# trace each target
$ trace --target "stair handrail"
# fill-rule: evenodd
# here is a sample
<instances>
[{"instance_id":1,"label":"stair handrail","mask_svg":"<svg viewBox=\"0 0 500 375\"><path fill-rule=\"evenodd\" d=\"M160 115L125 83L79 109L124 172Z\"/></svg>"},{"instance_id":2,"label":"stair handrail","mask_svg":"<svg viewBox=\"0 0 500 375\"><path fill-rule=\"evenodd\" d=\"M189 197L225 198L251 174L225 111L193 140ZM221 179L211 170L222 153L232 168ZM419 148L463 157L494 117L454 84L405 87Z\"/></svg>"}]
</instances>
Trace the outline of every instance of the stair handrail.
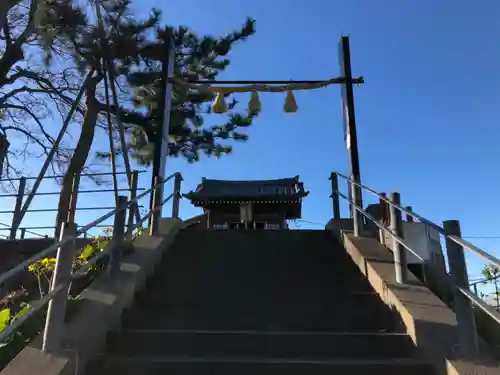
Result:
<instances>
[{"instance_id":1,"label":"stair handrail","mask_svg":"<svg viewBox=\"0 0 500 375\"><path fill-rule=\"evenodd\" d=\"M484 301L470 291L464 253L465 248L487 260L496 266L500 268L500 259L462 238L460 232L459 222L455 220L445 221L443 227L437 224L407 208L400 205L399 200L399 194L393 194L398 197L395 202L367 186L362 184L339 172L332 172L330 178L332 182L332 194L334 210L334 218L339 219L339 205L338 198L342 197L358 212L372 222L382 231L390 234L393 240L428 265L424 258L411 249L404 241L401 224L401 216L402 212L438 231L446 240L446 244L450 274L446 274L444 280L447 284L451 284L453 288L455 297L455 312L457 316L460 343L466 352L474 354L478 353L478 341L472 304L477 306L500 325L500 313L495 310ZM382 222L376 219L356 203L357 199L351 199L339 191L337 175L345 180L355 196L354 186L371 194L394 209L391 213L391 222L397 222L390 226L397 230L390 229ZM405 283L408 270L404 252L397 245L393 250L395 259L396 273L396 282ZM354 229L355 234L362 235L362 231ZM355 227L358 220L353 220ZM397 216L394 212L398 212Z\"/></svg>"},{"instance_id":2,"label":"stair handrail","mask_svg":"<svg viewBox=\"0 0 500 375\"><path fill-rule=\"evenodd\" d=\"M109 269L111 278L115 277L119 269L121 258L121 251L120 246L124 240L131 236L134 230L142 227L142 223L152 217L173 197L177 200L181 198L180 190L181 174L177 172L157 182L154 186L129 200L126 196L120 196L116 208L102 215L98 218L77 230L74 223L63 223L60 240L14 267L0 274L0 286L14 276L23 271L32 264L42 259L57 250L56 262L51 283L50 291L42 297L31 304L27 311L11 322L9 326L0 332L0 342L4 341L33 315L49 304L45 326L43 342L43 352L56 353L61 347L62 332L66 311L66 303L71 282L83 274L105 256L110 256ZM114 215L115 219L111 243L97 255L91 258L88 263L73 272L73 260L75 253L75 239ZM136 205L139 200L149 194L155 194L159 188L173 178L176 179L174 192L165 198L160 204L153 207L130 228L125 232L125 223L126 211ZM178 215L178 202L177 209L173 209L173 216ZM149 233L153 235L157 229L152 227Z\"/></svg>"},{"instance_id":3,"label":"stair handrail","mask_svg":"<svg viewBox=\"0 0 500 375\"><path fill-rule=\"evenodd\" d=\"M357 182L338 172L332 172L350 183L366 191L399 210L399 211L403 212L417 220L431 227L447 238L448 238L457 244L479 255L500 268L500 259L492 255L469 242L457 235L448 235L443 227L433 222L414 212L393 202L388 198L363 184Z\"/></svg>"},{"instance_id":4,"label":"stair handrail","mask_svg":"<svg viewBox=\"0 0 500 375\"><path fill-rule=\"evenodd\" d=\"M378 221L371 215L353 202L345 195L339 191L336 192L340 197L344 198L354 208L369 220L373 222L379 229L391 235L393 239L397 242L421 261L424 261L424 258L414 250L409 247L399 235L389 228L385 226Z\"/></svg>"}]
</instances>

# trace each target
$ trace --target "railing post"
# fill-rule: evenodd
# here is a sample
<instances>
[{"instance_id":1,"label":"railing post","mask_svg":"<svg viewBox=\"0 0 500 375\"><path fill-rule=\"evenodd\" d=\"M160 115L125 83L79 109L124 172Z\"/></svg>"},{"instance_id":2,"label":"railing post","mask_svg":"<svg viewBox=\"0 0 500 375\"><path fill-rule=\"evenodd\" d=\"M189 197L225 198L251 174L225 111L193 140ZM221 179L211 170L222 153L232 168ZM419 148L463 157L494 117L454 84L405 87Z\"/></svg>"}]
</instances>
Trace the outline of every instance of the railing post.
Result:
<instances>
[{"instance_id":1,"label":"railing post","mask_svg":"<svg viewBox=\"0 0 500 375\"><path fill-rule=\"evenodd\" d=\"M454 288L454 308L456 315L459 339L459 349L462 355L476 355L478 352L478 341L474 313L472 306L472 302L456 288ZM449 238L449 236L461 237L460 225L458 220L450 220L442 222L445 234L445 240L451 277L454 281L455 285L465 290L469 290L468 277L463 247Z\"/></svg>"},{"instance_id":2,"label":"railing post","mask_svg":"<svg viewBox=\"0 0 500 375\"><path fill-rule=\"evenodd\" d=\"M363 216L356 208L352 207L352 216L353 218L354 236L359 237L363 231ZM361 189L354 184L358 181L353 180L355 179L350 179L349 182L351 194L351 201L361 209L364 207L360 206L360 202L362 202L361 195Z\"/></svg>"},{"instance_id":3,"label":"railing post","mask_svg":"<svg viewBox=\"0 0 500 375\"><path fill-rule=\"evenodd\" d=\"M333 209L333 219L338 220L336 219L340 219L340 206L338 188L339 190L338 183L338 178L337 174L333 173L332 172L330 178L331 182L331 186L332 194L331 194Z\"/></svg>"},{"instance_id":4,"label":"railing post","mask_svg":"<svg viewBox=\"0 0 500 375\"><path fill-rule=\"evenodd\" d=\"M20 235L20 239L24 239L25 237L26 232L26 228L22 228L21 231Z\"/></svg>"},{"instance_id":5,"label":"railing post","mask_svg":"<svg viewBox=\"0 0 500 375\"><path fill-rule=\"evenodd\" d=\"M158 196L162 193L159 191L159 187L158 184L160 180L159 176L155 176L153 185L154 187L152 191L152 201L150 221L150 226L149 231L151 236L157 233L157 229L159 220L159 214L161 213L157 212L161 209L156 210L157 207L159 203L158 202Z\"/></svg>"},{"instance_id":6,"label":"railing post","mask_svg":"<svg viewBox=\"0 0 500 375\"><path fill-rule=\"evenodd\" d=\"M109 270L110 277L113 279L119 273L122 256L123 241L125 236L125 227L127 202L127 197L123 196L118 196L118 203L114 219L113 232L112 243L110 255Z\"/></svg>"},{"instance_id":7,"label":"railing post","mask_svg":"<svg viewBox=\"0 0 500 375\"><path fill-rule=\"evenodd\" d=\"M390 221L389 207L388 203L383 198L387 199L386 192L381 192L383 193L380 193L379 203L380 213L380 224L386 227ZM385 246L386 244L386 232L380 228L379 233L379 239L381 244Z\"/></svg>"},{"instance_id":8,"label":"railing post","mask_svg":"<svg viewBox=\"0 0 500 375\"><path fill-rule=\"evenodd\" d=\"M172 218L179 218L179 211L181 195L181 183L183 179L182 178L181 174L179 173L180 174L176 174L174 182L174 191L172 207Z\"/></svg>"},{"instance_id":9,"label":"railing post","mask_svg":"<svg viewBox=\"0 0 500 375\"><path fill-rule=\"evenodd\" d=\"M69 205L68 216L66 220L69 222L75 222L75 217L77 206L78 193L80 180L80 174L76 172L73 176L72 186L72 190L71 192Z\"/></svg>"},{"instance_id":10,"label":"railing post","mask_svg":"<svg viewBox=\"0 0 500 375\"><path fill-rule=\"evenodd\" d=\"M74 259L75 249L75 239L69 241L59 248L57 252L56 264L54 270L51 283L51 291L63 284L64 288L52 298L48 305L48 309L47 314L42 347L44 352L55 353L61 349L61 343L68 296L71 280L72 267ZM63 222L61 226L61 230L60 241L76 234L76 224L68 222Z\"/></svg>"},{"instance_id":11,"label":"railing post","mask_svg":"<svg viewBox=\"0 0 500 375\"><path fill-rule=\"evenodd\" d=\"M473 285L474 294L479 297L478 291L477 289L477 285L475 282Z\"/></svg>"},{"instance_id":12,"label":"railing post","mask_svg":"<svg viewBox=\"0 0 500 375\"><path fill-rule=\"evenodd\" d=\"M396 276L396 281L401 284L405 284L407 281L408 272L407 267L406 250L393 236L392 241L392 247L394 255L394 259ZM390 199L393 204L390 205L390 228L392 232L400 238L403 239L404 236L403 231L402 215L400 210L394 205L400 206L400 197L399 193L392 192Z\"/></svg>"},{"instance_id":13,"label":"railing post","mask_svg":"<svg viewBox=\"0 0 500 375\"><path fill-rule=\"evenodd\" d=\"M26 186L26 177L21 177L19 181L18 191L17 193L13 215L12 222L9 239L15 239L18 228L21 223L20 218L21 209L24 197L24 194Z\"/></svg>"},{"instance_id":14,"label":"railing post","mask_svg":"<svg viewBox=\"0 0 500 375\"><path fill-rule=\"evenodd\" d=\"M134 219L138 210L138 203L131 203L129 207L127 226L127 235L131 235L133 231L134 227ZM138 171L134 170L131 175L131 184L129 197L129 201L134 200L137 194L138 176Z\"/></svg>"},{"instance_id":15,"label":"railing post","mask_svg":"<svg viewBox=\"0 0 500 375\"><path fill-rule=\"evenodd\" d=\"M354 202L353 197L352 186L351 179L352 181L352 176L349 176L347 180L347 188L348 198L349 202L353 202ZM349 207L349 212L350 218L354 219L354 215L356 211L350 203L349 203L348 207Z\"/></svg>"},{"instance_id":16,"label":"railing post","mask_svg":"<svg viewBox=\"0 0 500 375\"><path fill-rule=\"evenodd\" d=\"M414 221L414 220L413 216L407 213L406 216L406 221L409 223L413 223ZM412 206L406 206L405 209L412 212L413 210L412 211Z\"/></svg>"}]
</instances>

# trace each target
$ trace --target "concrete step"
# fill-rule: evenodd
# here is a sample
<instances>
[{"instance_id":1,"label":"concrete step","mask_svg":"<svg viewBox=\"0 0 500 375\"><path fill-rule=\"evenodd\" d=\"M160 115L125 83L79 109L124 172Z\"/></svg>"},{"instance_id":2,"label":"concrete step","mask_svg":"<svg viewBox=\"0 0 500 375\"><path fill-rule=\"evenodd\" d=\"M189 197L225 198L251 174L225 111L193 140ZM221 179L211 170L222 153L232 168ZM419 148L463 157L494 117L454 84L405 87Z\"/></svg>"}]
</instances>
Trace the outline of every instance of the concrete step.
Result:
<instances>
[{"instance_id":1,"label":"concrete step","mask_svg":"<svg viewBox=\"0 0 500 375\"><path fill-rule=\"evenodd\" d=\"M213 287L207 284L201 284L197 287L190 287L180 283L173 286L144 291L136 296L136 306L148 308L193 307L206 308L214 308L217 304L221 309L230 307L251 308L255 306L261 308L269 307L284 308L289 308L297 310L318 308L334 310L342 310L364 308L369 304L371 308L387 309L375 291L352 291L347 288L340 291L316 288L277 288L270 285L266 287L240 287L236 285L232 287L227 286Z\"/></svg>"},{"instance_id":2,"label":"concrete step","mask_svg":"<svg viewBox=\"0 0 500 375\"><path fill-rule=\"evenodd\" d=\"M302 249L304 244L308 246L303 249L310 251L317 247L322 248L333 248L336 241L335 237L329 233L324 231L299 232L297 231L261 231L257 232L225 231L211 231L195 233L190 233L181 231L176 239L174 246L181 245L185 251L200 250L209 248L215 250L226 244L231 246L236 244L242 247L250 248L251 245L260 244L265 244L267 249L279 249L291 251L294 249ZM219 245L213 248L207 245ZM258 247L253 249L258 252ZM238 247L234 248L235 251Z\"/></svg>"},{"instance_id":3,"label":"concrete step","mask_svg":"<svg viewBox=\"0 0 500 375\"><path fill-rule=\"evenodd\" d=\"M153 278L148 280L145 291L137 295L134 306L123 313L121 331L109 335L106 352L89 366L87 373L92 375L115 373L127 374L226 375L316 375L347 374L351 375L432 374L431 366L417 361L413 344L407 335L401 334L404 328L398 316L383 303L337 241L325 231L309 231L215 232L208 231L194 233L181 232L174 245L158 267Z\"/></svg>"},{"instance_id":4,"label":"concrete step","mask_svg":"<svg viewBox=\"0 0 500 375\"><path fill-rule=\"evenodd\" d=\"M304 233L293 231L263 232L232 232L234 231L220 232L216 231L212 232L191 233L179 233L173 248L188 252L194 251L198 252L202 252L208 249L215 251L219 251L223 248L233 249L233 252L242 248L251 249L257 253L263 248L254 247L255 244L265 244L265 249L272 249L284 251L305 251L310 252L318 248L328 249L332 249L336 247L337 242L334 236L324 231L316 231ZM208 246L216 244L216 247ZM233 246L236 243L237 247Z\"/></svg>"},{"instance_id":5,"label":"concrete step","mask_svg":"<svg viewBox=\"0 0 500 375\"><path fill-rule=\"evenodd\" d=\"M237 272L238 268L233 264L227 263L227 268L216 266L200 269L191 268L183 270L167 268L158 268L155 274L147 283L148 288L153 289L180 283L189 283L194 286L198 283L204 283L212 286L243 287L271 287L288 289L303 288L311 288L343 290L350 285L372 288L365 277L356 270L349 269L349 265L337 264L336 268L332 268L324 271L320 269L307 272L303 270L294 272L290 270L267 270L257 269L249 270L240 268L240 273Z\"/></svg>"},{"instance_id":6,"label":"concrete step","mask_svg":"<svg viewBox=\"0 0 500 375\"><path fill-rule=\"evenodd\" d=\"M356 308L369 303L382 309L387 309L374 291L367 288L357 287L354 291L347 286L338 290L325 290L317 288L283 288L275 287L271 284L267 286L258 287L231 285L212 286L208 283L193 287L180 282L170 286L151 288L136 295L136 306L148 308L189 307L198 307L203 308L208 305L221 304L221 308L233 305L243 308L254 305L261 306L287 306L297 309L301 309L303 305L316 305L325 308L337 309L341 307L350 308Z\"/></svg>"},{"instance_id":7,"label":"concrete step","mask_svg":"<svg viewBox=\"0 0 500 375\"><path fill-rule=\"evenodd\" d=\"M233 290L237 288L244 290L252 289L256 290L280 289L286 291L316 290L321 291L328 290L341 293L348 290L357 291L367 291L373 289L364 276L339 264L338 268L342 271L336 273L334 269L325 271L320 270L308 272L295 272L291 270L283 271L278 270L272 271L265 271L256 269L250 270L241 269L233 264L227 264L227 270L217 266L206 269L195 269L177 270L162 268L158 268L154 277L147 281L147 291L151 293L161 290L198 289L210 289L219 290L224 289Z\"/></svg>"},{"instance_id":8,"label":"concrete step","mask_svg":"<svg viewBox=\"0 0 500 375\"><path fill-rule=\"evenodd\" d=\"M362 332L401 332L403 326L395 314L388 309L371 308L364 306L353 310L331 307L326 308L320 304L313 306L282 306L270 305L266 306L252 305L241 306L216 303L211 306L207 305L202 308L198 307L145 308L135 307L124 312L122 322L124 328L135 329L176 329L199 330L218 330L303 331Z\"/></svg>"},{"instance_id":9,"label":"concrete step","mask_svg":"<svg viewBox=\"0 0 500 375\"><path fill-rule=\"evenodd\" d=\"M183 358L168 357L150 358L124 357L105 357L100 360L88 365L86 374L99 375L109 374L134 375L138 374L145 375L162 375L166 374L185 375L308 375L327 375L338 374L361 375L420 375L424 374L429 375L434 373L431 365L411 360L339 360L327 361L287 360L279 359L263 361L259 360L254 361L246 359L212 359L183 357Z\"/></svg>"},{"instance_id":10,"label":"concrete step","mask_svg":"<svg viewBox=\"0 0 500 375\"><path fill-rule=\"evenodd\" d=\"M339 294L348 291L371 291L371 286L354 264L347 259L338 260L327 257L310 257L306 254L291 256L286 254L274 259L263 259L270 255L259 256L254 252L237 251L233 249L228 256L221 256L219 251L206 251L204 255L197 256L193 255L189 256L172 254L158 267L153 278L148 281L143 300L151 299L158 293L164 296L170 295L211 294L233 294L239 289L245 294L299 294L324 294L324 290L331 294Z\"/></svg>"},{"instance_id":11,"label":"concrete step","mask_svg":"<svg viewBox=\"0 0 500 375\"><path fill-rule=\"evenodd\" d=\"M366 279L348 257L337 240L324 231L277 231L272 233L254 232L207 232L197 235L181 236L156 270L154 277L148 281L145 291L136 296L135 308L125 314L124 323L132 328L144 329L203 329L308 330L318 331L322 329L332 331L377 332L381 330L399 330L395 316L376 295ZM202 246L188 246L192 240L206 241Z\"/></svg>"},{"instance_id":12,"label":"concrete step","mask_svg":"<svg viewBox=\"0 0 500 375\"><path fill-rule=\"evenodd\" d=\"M295 265L297 270L306 269L304 265L312 265L332 269L337 261L343 261L349 259L345 251L337 246L328 247L317 245L307 244L307 249L296 248L297 244L276 244L271 246L264 242L256 242L250 241L244 244L236 243L232 244L228 242L218 243L207 243L197 246L193 245L190 247L184 244L174 245L172 249L164 255L165 264L168 268L172 260L177 262L174 266L179 269L192 268L215 265L221 265L235 263L241 265L246 269L250 268L257 270L288 268Z\"/></svg>"},{"instance_id":13,"label":"concrete step","mask_svg":"<svg viewBox=\"0 0 500 375\"><path fill-rule=\"evenodd\" d=\"M283 252L272 250L265 253L252 250L241 249L235 250L219 249L215 251L206 250L198 254L194 250L191 255L179 251L164 255L163 262L158 265L158 270L168 270L172 272L190 272L195 273L215 269L228 272L238 266L240 271L245 273L256 272L264 274L296 272L300 276L310 276L316 270L324 271L336 276L343 276L351 274L361 275L358 269L346 254L329 254L327 250L307 253L291 252ZM158 275L167 274L163 272Z\"/></svg>"},{"instance_id":14,"label":"concrete step","mask_svg":"<svg viewBox=\"0 0 500 375\"><path fill-rule=\"evenodd\" d=\"M312 359L321 360L339 358L346 359L351 358L374 359L411 357L416 352L412 341L406 334L376 333L349 333L345 334L326 332L267 332L245 331L183 331L161 330L124 330L109 335L106 354L114 356L160 357L166 355L173 357L232 358L267 359L271 358L294 359Z\"/></svg>"},{"instance_id":15,"label":"concrete step","mask_svg":"<svg viewBox=\"0 0 500 375\"><path fill-rule=\"evenodd\" d=\"M315 238L333 237L331 233L325 230L270 230L262 231L228 230L226 231L220 230L192 231L186 230L187 231L181 230L179 233L179 237L186 236L184 237L192 238L195 236L203 238L223 238L227 239L236 238L264 238L268 239L279 238L297 238L301 239L306 238L310 239Z\"/></svg>"},{"instance_id":16,"label":"concrete step","mask_svg":"<svg viewBox=\"0 0 500 375\"><path fill-rule=\"evenodd\" d=\"M299 289L283 290L270 288L266 291L260 290L230 288L215 290L202 288L192 290L179 287L178 291L173 290L163 292L159 290L155 293L144 293L137 296L137 300L133 307L140 309L161 311L172 309L198 309L202 311L226 312L249 311L274 311L281 314L305 314L322 312L334 316L360 313L365 315L377 312L384 313L390 312L390 308L382 302L377 293L373 291L365 292L349 292L348 290L340 292L331 291Z\"/></svg>"}]
</instances>

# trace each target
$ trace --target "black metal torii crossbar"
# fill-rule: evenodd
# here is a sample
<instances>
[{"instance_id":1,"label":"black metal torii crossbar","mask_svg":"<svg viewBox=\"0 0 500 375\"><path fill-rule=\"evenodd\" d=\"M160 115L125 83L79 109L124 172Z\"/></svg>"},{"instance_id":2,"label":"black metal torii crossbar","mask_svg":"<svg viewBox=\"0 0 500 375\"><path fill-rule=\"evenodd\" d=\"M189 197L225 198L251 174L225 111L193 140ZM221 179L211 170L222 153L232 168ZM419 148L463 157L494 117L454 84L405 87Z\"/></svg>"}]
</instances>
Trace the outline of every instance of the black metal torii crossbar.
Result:
<instances>
[{"instance_id":1,"label":"black metal torii crossbar","mask_svg":"<svg viewBox=\"0 0 500 375\"><path fill-rule=\"evenodd\" d=\"M329 84L342 84L341 92L344 128L344 138L349 157L350 178L357 184L361 184L355 115L353 85L364 83L364 77L353 78L352 74L350 53L349 36L342 36L339 45L339 61L341 76L328 80ZM171 34L167 42L168 46L163 66L163 73L166 82L163 94L165 107L160 131L162 136L156 138L155 151L152 174L152 187L164 178L166 171L166 162L168 155L168 139L170 123L171 100L172 96L173 84L177 82L173 74L173 67L175 59L175 48ZM199 84L207 86L216 85L285 85L304 84L317 85L326 82L317 80L288 80L284 81L272 80L183 80L186 84ZM352 189L349 190L349 198L362 208L362 201L361 192L358 185L352 183ZM163 191L161 187L156 195L151 197L150 207L156 207L163 199ZM360 213L351 211L351 216L357 222L359 229L362 224L362 218Z\"/></svg>"},{"instance_id":2,"label":"black metal torii crossbar","mask_svg":"<svg viewBox=\"0 0 500 375\"><path fill-rule=\"evenodd\" d=\"M220 85L277 85L300 84L308 84L312 85L317 84L324 82L324 80L272 80L265 80L200 80L184 80L185 82L193 84ZM342 77L338 77L330 80L332 84L342 84L346 82L346 78ZM360 77L351 79L352 84L364 84L364 78ZM167 78L167 82L175 83L175 78L171 77Z\"/></svg>"}]
</instances>

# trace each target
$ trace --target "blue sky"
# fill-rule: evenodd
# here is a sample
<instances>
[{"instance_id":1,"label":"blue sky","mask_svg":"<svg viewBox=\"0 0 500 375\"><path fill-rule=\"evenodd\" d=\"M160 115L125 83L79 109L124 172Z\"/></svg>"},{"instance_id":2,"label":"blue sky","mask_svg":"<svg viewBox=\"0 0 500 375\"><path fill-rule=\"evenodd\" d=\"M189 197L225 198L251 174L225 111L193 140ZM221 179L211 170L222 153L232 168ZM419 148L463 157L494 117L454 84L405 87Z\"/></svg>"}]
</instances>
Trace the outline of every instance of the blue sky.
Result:
<instances>
[{"instance_id":1,"label":"blue sky","mask_svg":"<svg viewBox=\"0 0 500 375\"><path fill-rule=\"evenodd\" d=\"M356 111L362 182L379 191L399 191L404 205L412 205L415 211L438 223L446 219L460 219L464 236L499 236L498 203L500 141L500 2L485 0L478 3L462 0L434 1L366 0L362 1L298 0L247 1L221 0L135 0L136 11L143 14L153 6L163 9L165 21L174 25L187 25L202 34L220 35L238 26L249 16L257 21L257 34L231 51L231 65L220 79L277 80L327 79L338 75L338 42L341 35L350 35L353 72L354 76L364 76L366 83L355 89ZM299 175L310 193L303 205L303 220L323 224L331 217L330 188L328 178L331 171L348 172L347 156L343 138L339 86L333 86L321 90L297 93L298 114L283 113L284 94L261 94L262 113L249 130L249 142L235 145L233 155L220 159L204 159L201 163L189 165L181 160L168 160L168 172L181 171L184 177L183 191L193 190L202 177L229 179L264 179ZM474 243L498 255L499 239L473 239ZM199 211L183 201L181 212L183 217L195 216ZM80 206L105 201L112 202L111 197L98 199L81 198ZM471 275L478 274L476 258L470 260ZM246 106L248 96L242 95L237 97ZM149 183L146 174L141 181L142 187ZM373 198L366 197L365 202L373 202Z\"/></svg>"},{"instance_id":2,"label":"blue sky","mask_svg":"<svg viewBox=\"0 0 500 375\"><path fill-rule=\"evenodd\" d=\"M231 65L221 79L321 79L338 76L337 46L341 35L349 35L351 40L353 75L365 77L366 83L355 90L361 173L363 183L379 191L399 191L404 204L412 205L414 210L436 222L448 219L460 219L464 236L500 236L500 230L495 206L498 201L500 142L500 2L480 1L481 6L469 1L409 1L389 0L342 1L320 0L301 1L283 0L241 2L226 0L205 1L197 0L150 1L152 5L161 6L169 23L189 25L201 33L220 34L239 24L247 15L257 20L257 34L233 51ZM168 168L173 171L181 170L185 177L185 188L193 188L202 176L217 178L238 179L270 178L300 175L311 195L304 201L303 219L324 224L331 215L328 177L331 170L346 172L348 167L343 137L339 87L334 86L317 91L297 93L298 114L285 114L282 109L284 97L280 94L261 95L263 111L250 130L248 143L235 145L233 156L188 166L178 159L170 162ZM475 243L497 254L498 240L474 239ZM471 274L476 273L476 258L471 258ZM184 203L182 213L192 213Z\"/></svg>"}]
</instances>

